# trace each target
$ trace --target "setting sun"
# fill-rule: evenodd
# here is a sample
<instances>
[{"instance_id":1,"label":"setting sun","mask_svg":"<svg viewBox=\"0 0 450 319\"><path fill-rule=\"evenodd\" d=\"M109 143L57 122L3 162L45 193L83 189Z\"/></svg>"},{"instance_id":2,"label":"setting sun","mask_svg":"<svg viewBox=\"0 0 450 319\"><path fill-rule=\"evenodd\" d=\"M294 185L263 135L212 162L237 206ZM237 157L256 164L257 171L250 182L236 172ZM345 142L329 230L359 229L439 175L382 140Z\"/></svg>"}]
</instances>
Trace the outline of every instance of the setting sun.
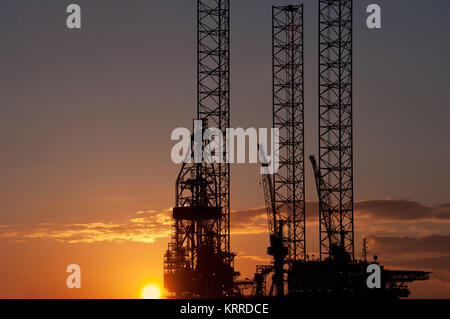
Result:
<instances>
[{"instance_id":1,"label":"setting sun","mask_svg":"<svg viewBox=\"0 0 450 319\"><path fill-rule=\"evenodd\" d=\"M161 297L161 292L158 286L154 285L155 284L152 284L145 286L142 291L142 299L160 299Z\"/></svg>"}]
</instances>

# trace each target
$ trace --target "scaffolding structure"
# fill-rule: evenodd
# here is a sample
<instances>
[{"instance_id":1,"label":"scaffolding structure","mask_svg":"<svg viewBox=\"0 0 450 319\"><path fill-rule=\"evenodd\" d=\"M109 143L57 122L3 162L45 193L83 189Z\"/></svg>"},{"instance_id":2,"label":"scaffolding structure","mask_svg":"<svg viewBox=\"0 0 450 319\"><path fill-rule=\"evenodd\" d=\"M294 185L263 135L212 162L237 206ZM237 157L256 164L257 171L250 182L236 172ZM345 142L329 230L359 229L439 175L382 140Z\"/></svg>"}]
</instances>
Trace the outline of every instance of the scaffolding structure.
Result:
<instances>
[{"instance_id":1,"label":"scaffolding structure","mask_svg":"<svg viewBox=\"0 0 450 319\"><path fill-rule=\"evenodd\" d=\"M280 165L278 172L274 175L275 221L279 228L286 227L282 232L283 244L288 248L286 262L292 262L306 259L305 212L304 162L304 69L303 16L303 5L290 5L286 6L273 6L273 127L279 129L280 144L279 161Z\"/></svg>"},{"instance_id":2,"label":"scaffolding structure","mask_svg":"<svg viewBox=\"0 0 450 319\"><path fill-rule=\"evenodd\" d=\"M320 235L320 260L331 258L333 254L343 255L347 254L354 260L353 188L353 161L352 96L352 0L319 0L319 169L321 180L319 187Z\"/></svg>"}]
</instances>

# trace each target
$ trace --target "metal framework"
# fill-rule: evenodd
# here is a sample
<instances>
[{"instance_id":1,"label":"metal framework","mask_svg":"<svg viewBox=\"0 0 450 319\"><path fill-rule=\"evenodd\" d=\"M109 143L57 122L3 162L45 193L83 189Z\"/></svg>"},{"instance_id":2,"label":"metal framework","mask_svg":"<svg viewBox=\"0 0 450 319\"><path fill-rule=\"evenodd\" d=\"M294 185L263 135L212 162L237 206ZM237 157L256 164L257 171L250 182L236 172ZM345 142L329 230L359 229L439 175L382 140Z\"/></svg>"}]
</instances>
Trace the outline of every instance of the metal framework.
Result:
<instances>
[{"instance_id":1,"label":"metal framework","mask_svg":"<svg viewBox=\"0 0 450 319\"><path fill-rule=\"evenodd\" d=\"M197 114L198 118L206 122L208 126L220 129L225 138L226 129L230 127L230 7L229 0L198 0L198 7L198 103ZM223 213L219 222L219 233L222 252L230 252L230 165L225 162L217 165L218 201Z\"/></svg>"},{"instance_id":2,"label":"metal framework","mask_svg":"<svg viewBox=\"0 0 450 319\"><path fill-rule=\"evenodd\" d=\"M273 28L273 127L279 129L280 137L280 165L279 170L274 176L274 191L276 218L275 228L284 226L283 235L283 243L288 249L288 254L285 262L302 261L306 259L305 226L305 199L304 176L304 62L303 21L303 5L289 5L287 6L274 6L272 14Z\"/></svg>"},{"instance_id":3,"label":"metal framework","mask_svg":"<svg viewBox=\"0 0 450 319\"><path fill-rule=\"evenodd\" d=\"M179 297L183 295L206 298L229 296L232 292L234 275L233 262L234 256L230 251L230 168L224 159L223 163L196 163L183 164L176 183L176 203L173 213L173 237L165 257L165 286ZM204 131L208 127L218 128L225 138L226 129L230 126L230 98L229 94L230 80L230 31L229 0L197 0L198 59L197 78L197 119L202 121ZM225 152L222 159L226 158Z\"/></svg>"},{"instance_id":4,"label":"metal framework","mask_svg":"<svg viewBox=\"0 0 450 319\"><path fill-rule=\"evenodd\" d=\"M354 261L353 191L353 143L352 120L352 0L319 0L319 168L321 179L319 196L320 214L320 260L331 257L336 253L348 255Z\"/></svg>"}]
</instances>

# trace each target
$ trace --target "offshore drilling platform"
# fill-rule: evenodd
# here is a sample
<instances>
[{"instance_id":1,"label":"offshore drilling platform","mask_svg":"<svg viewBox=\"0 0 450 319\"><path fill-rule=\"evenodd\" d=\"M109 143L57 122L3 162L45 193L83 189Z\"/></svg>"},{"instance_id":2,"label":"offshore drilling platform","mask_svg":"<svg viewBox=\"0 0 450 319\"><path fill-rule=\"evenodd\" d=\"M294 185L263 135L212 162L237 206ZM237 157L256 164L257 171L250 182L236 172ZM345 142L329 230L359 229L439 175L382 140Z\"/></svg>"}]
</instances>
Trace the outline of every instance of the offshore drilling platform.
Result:
<instances>
[{"instance_id":1,"label":"offshore drilling platform","mask_svg":"<svg viewBox=\"0 0 450 319\"><path fill-rule=\"evenodd\" d=\"M274 6L272 10L273 104L273 127L278 128L280 137L279 171L272 175L263 175L262 182L264 191L270 238L268 253L273 259L272 264L258 266L253 281L236 281L239 273L234 270L234 255L230 249L230 164L193 162L183 164L176 182L176 199L173 211L173 234L164 258L164 287L177 298L227 298L243 296L243 288L251 287L251 297L286 296L356 296L373 295L389 298L407 297L409 293L407 283L417 280L428 280L429 272L388 270L381 266L381 289L369 289L366 284L368 264L378 264L367 260L367 247L364 243L364 258L355 260L354 231L353 161L353 62L353 25L352 0L319 0L319 142L318 159L310 155L319 201L319 259L309 258L306 252L304 122L304 72L303 5ZM197 0L197 118L203 129L217 127L224 135L230 124L230 0Z\"/></svg>"},{"instance_id":2,"label":"offshore drilling platform","mask_svg":"<svg viewBox=\"0 0 450 319\"><path fill-rule=\"evenodd\" d=\"M230 250L230 165L221 163L192 163L183 165L176 181L176 202L173 211L173 235L164 259L165 274L164 279L165 288L175 293L177 297L187 296L216 298L232 295L234 280L237 275L233 268L234 255ZM203 128L213 127L225 132L230 125L230 14L229 1L211 0L197 1L197 35L198 39L197 54L197 120L201 121Z\"/></svg>"}]
</instances>

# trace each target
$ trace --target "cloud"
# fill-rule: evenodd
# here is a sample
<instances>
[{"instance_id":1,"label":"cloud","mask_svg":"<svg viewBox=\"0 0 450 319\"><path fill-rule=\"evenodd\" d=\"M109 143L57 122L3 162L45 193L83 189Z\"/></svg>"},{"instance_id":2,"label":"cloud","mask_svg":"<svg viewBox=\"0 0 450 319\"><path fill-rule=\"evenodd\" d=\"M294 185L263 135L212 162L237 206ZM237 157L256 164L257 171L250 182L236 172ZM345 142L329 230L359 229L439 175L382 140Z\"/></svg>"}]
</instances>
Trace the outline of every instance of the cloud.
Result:
<instances>
[{"instance_id":1,"label":"cloud","mask_svg":"<svg viewBox=\"0 0 450 319\"><path fill-rule=\"evenodd\" d=\"M0 228L0 238L9 239L18 242L25 242L35 239L51 239L67 243L85 243L108 242L128 242L151 243L160 238L167 238L171 230L171 208L158 213L152 210L146 211L141 211L136 213L139 217L132 218L122 223L116 223L100 221L85 223L64 224L48 223L42 223L36 226L20 225L3 225Z\"/></svg>"},{"instance_id":2,"label":"cloud","mask_svg":"<svg viewBox=\"0 0 450 319\"><path fill-rule=\"evenodd\" d=\"M431 254L448 254L450 257L450 235L432 235L418 238L414 237L381 237L369 236L369 243L372 248L382 250L386 254L398 256L406 255Z\"/></svg>"},{"instance_id":3,"label":"cloud","mask_svg":"<svg viewBox=\"0 0 450 319\"><path fill-rule=\"evenodd\" d=\"M416 201L383 199L385 200L368 200L355 202L355 220L359 217L366 217L378 222L387 221L394 221L398 222L409 221L427 221L450 222L450 203L438 205L425 205ZM267 232L267 217L264 207L256 208L236 210L232 210L231 221L231 226L236 232L241 233L246 231L250 234ZM319 205L318 202L306 201L306 218L309 223L317 221Z\"/></svg>"},{"instance_id":4,"label":"cloud","mask_svg":"<svg viewBox=\"0 0 450 319\"><path fill-rule=\"evenodd\" d=\"M260 263L270 263L272 259L268 255L264 256L250 255L245 252L242 251L237 253L239 259L246 259L254 261Z\"/></svg>"},{"instance_id":5,"label":"cloud","mask_svg":"<svg viewBox=\"0 0 450 319\"><path fill-rule=\"evenodd\" d=\"M263 207L258 208L238 210L232 210L231 215L231 233L237 235L241 235L243 234L248 235L253 234L268 233L268 226L266 209Z\"/></svg>"},{"instance_id":6,"label":"cloud","mask_svg":"<svg viewBox=\"0 0 450 319\"><path fill-rule=\"evenodd\" d=\"M0 238L8 238L18 241L24 241L37 238L44 238L73 243L82 242L86 243L91 242L111 241L122 242L126 241L143 242L152 242L157 239L170 236L171 226L171 209L160 212L152 210L138 211L134 216L124 222L118 223L99 221L81 224L41 224L37 226L15 225L0 225ZM366 220L358 227L364 228L373 234L376 227L394 228L401 225L387 224L382 226L381 222L413 222L417 221L450 222L450 204L433 205L429 206L414 201L404 200L372 200L355 202L355 218L362 217ZM245 235L262 234L268 232L268 224L266 211L264 207L245 209L233 210L231 216L231 231L233 235ZM306 215L308 224L317 223L318 202L306 201ZM405 231L409 232L413 226L409 226ZM381 232L375 232L378 236ZM398 240L399 244L403 240Z\"/></svg>"},{"instance_id":7,"label":"cloud","mask_svg":"<svg viewBox=\"0 0 450 319\"><path fill-rule=\"evenodd\" d=\"M231 215L231 228L232 234L238 235L243 234L249 235L254 234L268 233L268 220L265 206L258 208L253 208L237 210L232 210ZM314 222L317 216L318 206L317 202L306 201L306 206L307 218L309 222Z\"/></svg>"},{"instance_id":8,"label":"cloud","mask_svg":"<svg viewBox=\"0 0 450 319\"><path fill-rule=\"evenodd\" d=\"M450 203L447 203L439 205L425 205L416 201L404 200L367 200L365 201L360 201L355 203L356 212L360 215L365 215L376 218L380 218L386 220L408 221L415 220L441 220L450 221Z\"/></svg>"}]
</instances>

